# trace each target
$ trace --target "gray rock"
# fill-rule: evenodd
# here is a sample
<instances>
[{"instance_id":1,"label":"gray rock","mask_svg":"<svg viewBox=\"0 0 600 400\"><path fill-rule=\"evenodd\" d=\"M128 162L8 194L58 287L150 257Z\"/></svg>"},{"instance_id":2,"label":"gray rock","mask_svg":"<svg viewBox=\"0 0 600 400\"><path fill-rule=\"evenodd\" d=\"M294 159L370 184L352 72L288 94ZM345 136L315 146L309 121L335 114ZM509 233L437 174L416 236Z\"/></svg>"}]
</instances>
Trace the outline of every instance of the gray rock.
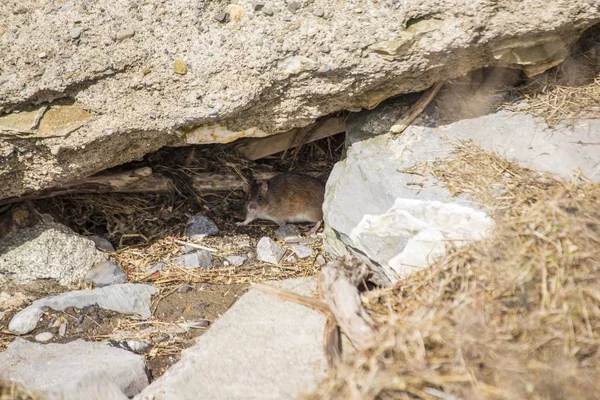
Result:
<instances>
[{"instance_id":1,"label":"gray rock","mask_svg":"<svg viewBox=\"0 0 600 400\"><path fill-rule=\"evenodd\" d=\"M312 256L312 249L309 247L301 245L292 245L291 248L297 256L301 259L305 259L311 256Z\"/></svg>"},{"instance_id":2,"label":"gray rock","mask_svg":"<svg viewBox=\"0 0 600 400\"><path fill-rule=\"evenodd\" d=\"M24 283L39 279L54 279L63 285L68 285L82 280L89 269L97 263L106 260L107 256L96 249L94 243L90 240L80 236L63 225L55 223L41 223L33 227L14 231L8 234L0 243L0 273L18 283Z\"/></svg>"},{"instance_id":3,"label":"gray rock","mask_svg":"<svg viewBox=\"0 0 600 400\"><path fill-rule=\"evenodd\" d=\"M257 245L257 256L258 260L269 263L273 264L278 265L280 261L285 253L285 249L281 246L276 243L271 239L267 237L262 237L259 241Z\"/></svg>"},{"instance_id":4,"label":"gray rock","mask_svg":"<svg viewBox=\"0 0 600 400\"><path fill-rule=\"evenodd\" d=\"M210 325L209 321L204 320L202 321L191 321L179 323L177 325L188 332L191 329L201 329L206 328Z\"/></svg>"},{"instance_id":5,"label":"gray rock","mask_svg":"<svg viewBox=\"0 0 600 400\"><path fill-rule=\"evenodd\" d=\"M323 9L319 9L321 8L314 10L314 15L318 17L324 17L324 13Z\"/></svg>"},{"instance_id":6,"label":"gray rock","mask_svg":"<svg viewBox=\"0 0 600 400\"><path fill-rule=\"evenodd\" d=\"M551 64L547 54L561 55L561 47L569 48L584 30L598 22L597 5L587 0L562 0L553 7L540 0L517 1L510 13L497 12L497 3L485 0L459 2L432 0L404 1L399 8L390 7L356 14L357 2L339 2L327 23L305 24L298 30L282 19L291 15L286 9L281 18L268 18L250 11L250 0L238 4L248 10L232 34L232 24L221 24L213 20L218 7L230 7L223 1L213 7L198 7L198 0L182 0L142 6L142 11L130 9L131 1L104 0L105 18L98 18L97 1L85 9L69 1L64 21L81 21L87 45L73 46L70 40L55 41L51 38L67 26L67 36L73 26L57 23L56 10L48 6L49 14L35 11L35 23L19 23L17 36L10 29L2 38L2 75L10 79L10 84L2 86L0 126L14 115L5 115L8 109L22 108L34 99L74 97L80 111L71 115L76 135L63 132L64 124L52 125L43 135L52 137L52 145L68 150L54 156L47 151L47 139L39 140L40 132L30 134L23 144L36 160L14 156L4 159L0 173L0 199L66 184L168 146L178 146L202 143L229 143L241 137L260 137L309 125L317 118L351 107L371 107L387 97L423 90L436 81L445 81L482 67L496 65L538 43L552 43L546 54L530 53L526 62ZM51 55L44 62L45 74L32 84L32 72L38 69L28 56L32 44ZM107 33L127 27L135 31L135 40L124 40L116 45L107 38ZM191 68L186 76L173 76L172 62L181 55ZM163 100L157 120L146 117L156 99L155 90L160 91ZM321 69L322 55L318 50L324 39L332 47L326 63L331 67ZM313 8L330 9L332 2L296 0ZM285 10L286 0L269 0L263 9ZM286 54L277 38L285 38L286 46L302 48L300 54ZM153 72L141 79L142 60L152 60ZM259 37L265 38L259 51L250 51L240 44L256 42ZM367 26L376 26L389 35L372 36L365 33ZM14 139L3 129L0 147L5 150ZM185 99L201 92L205 102L171 101L166 99ZM431 57L432 54L460 54L460 57ZM411 21L409 29L400 29L399 21ZM102 67L110 68L119 74L104 75ZM433 10L440 18L430 18L425 10ZM216 117L209 116L210 109L219 110ZM134 17L140 13L145 16L142 22ZM110 127L115 133L108 137L105 133ZM225 91L221 88L223 83L231 84ZM389 27L398 27L397 32L389 32ZM353 51L336 51L346 46ZM158 16L162 22L148 21ZM280 91L285 80L286 90Z\"/></svg>"},{"instance_id":7,"label":"gray rock","mask_svg":"<svg viewBox=\"0 0 600 400\"><path fill-rule=\"evenodd\" d=\"M144 320L151 316L150 304L152 295L156 293L157 289L149 285L141 284L120 284L97 289L74 291L44 298L37 300L14 316L9 324L9 331L16 334L25 334L34 330L43 312L43 307L48 307L54 310L63 311L68 307L72 307L80 309L92 305L97 305L101 308L125 314L138 314Z\"/></svg>"},{"instance_id":8,"label":"gray rock","mask_svg":"<svg viewBox=\"0 0 600 400\"><path fill-rule=\"evenodd\" d=\"M196 214L196 215L189 217L185 230L184 235L191 240L199 240L207 236L217 235L219 231L215 223L211 219L207 217L202 214Z\"/></svg>"},{"instance_id":9,"label":"gray rock","mask_svg":"<svg viewBox=\"0 0 600 400\"><path fill-rule=\"evenodd\" d=\"M290 224L279 226L274 233L274 237L277 239L283 240L287 242L296 239L300 237L301 233L299 229L296 225Z\"/></svg>"},{"instance_id":10,"label":"gray rock","mask_svg":"<svg viewBox=\"0 0 600 400\"><path fill-rule=\"evenodd\" d=\"M120 41L130 38L132 38L135 34L135 30L130 27L117 31L115 38Z\"/></svg>"},{"instance_id":11,"label":"gray rock","mask_svg":"<svg viewBox=\"0 0 600 400\"><path fill-rule=\"evenodd\" d=\"M274 15L274 12L272 8L268 7L264 7L263 9L262 7L262 12L266 15L270 16Z\"/></svg>"},{"instance_id":12,"label":"gray rock","mask_svg":"<svg viewBox=\"0 0 600 400\"><path fill-rule=\"evenodd\" d=\"M135 353L140 354L145 352L150 346L150 344L144 341L131 339L125 342L128 348Z\"/></svg>"},{"instance_id":13,"label":"gray rock","mask_svg":"<svg viewBox=\"0 0 600 400\"><path fill-rule=\"evenodd\" d=\"M40 333L35 336L35 340L39 342L47 342L51 340L54 336L51 332L43 332L41 333Z\"/></svg>"},{"instance_id":14,"label":"gray rock","mask_svg":"<svg viewBox=\"0 0 600 400\"><path fill-rule=\"evenodd\" d=\"M80 386L85 382L96 380L102 381L104 376L127 396L134 396L147 386L148 380L145 371L145 365L143 357L121 349L114 348L100 342L86 342L80 339L66 344L40 344L29 342L17 337L0 356L0 367L6 379L22 382L28 389L39 391L50 399L62 398L66 400L100 398L91 396L87 393L82 397L72 397L74 392L82 393ZM120 397L113 397L107 396L102 399L120 399Z\"/></svg>"},{"instance_id":15,"label":"gray rock","mask_svg":"<svg viewBox=\"0 0 600 400\"><path fill-rule=\"evenodd\" d=\"M109 260L100 263L94 266L86 275L86 281L93 284L94 286L99 288L112 285L124 283L126 281L127 277L126 273L122 270L116 262Z\"/></svg>"},{"instance_id":16,"label":"gray rock","mask_svg":"<svg viewBox=\"0 0 600 400\"><path fill-rule=\"evenodd\" d=\"M1 77L0 75L0 85L2 85L10 81L8 80L10 79L3 77Z\"/></svg>"},{"instance_id":17,"label":"gray rock","mask_svg":"<svg viewBox=\"0 0 600 400\"><path fill-rule=\"evenodd\" d=\"M75 28L70 31L70 37L74 40L79 39L82 33L82 29L80 28Z\"/></svg>"},{"instance_id":18,"label":"gray rock","mask_svg":"<svg viewBox=\"0 0 600 400\"><path fill-rule=\"evenodd\" d=\"M302 7L301 3L295 1L291 1L293 2L288 3L288 7L287 7L290 12L294 13Z\"/></svg>"},{"instance_id":19,"label":"gray rock","mask_svg":"<svg viewBox=\"0 0 600 400\"><path fill-rule=\"evenodd\" d=\"M213 267L212 256L212 252L205 250L200 250L193 253L188 253L176 258L171 261L175 265L186 268L200 268L209 269Z\"/></svg>"},{"instance_id":20,"label":"gray rock","mask_svg":"<svg viewBox=\"0 0 600 400\"><path fill-rule=\"evenodd\" d=\"M255 11L260 11L265 5L266 4L262 1L254 1L252 4L254 12Z\"/></svg>"},{"instance_id":21,"label":"gray rock","mask_svg":"<svg viewBox=\"0 0 600 400\"><path fill-rule=\"evenodd\" d=\"M67 326L67 322L64 322L60 325L59 330L59 335L60 337L64 337L66 334Z\"/></svg>"},{"instance_id":22,"label":"gray rock","mask_svg":"<svg viewBox=\"0 0 600 400\"><path fill-rule=\"evenodd\" d=\"M325 375L327 367L323 349L323 331L326 320L325 316L309 308L252 289L244 295L199 338L197 344L183 351L181 360L143 391L135 400L181 399L208 399L219 400L242 399L297 399L300 392L310 393ZM317 291L315 278L302 278L269 284L306 296L315 296Z\"/></svg>"},{"instance_id":23,"label":"gray rock","mask_svg":"<svg viewBox=\"0 0 600 400\"><path fill-rule=\"evenodd\" d=\"M164 262L160 262L150 267L146 272L146 277L150 276L151 275L157 271L161 271L163 270L165 266Z\"/></svg>"},{"instance_id":24,"label":"gray rock","mask_svg":"<svg viewBox=\"0 0 600 400\"><path fill-rule=\"evenodd\" d=\"M230 265L234 267L242 266L245 262L247 258L248 257L244 256L232 255L234 256L230 256L226 257L226 260L229 264Z\"/></svg>"},{"instance_id":25,"label":"gray rock","mask_svg":"<svg viewBox=\"0 0 600 400\"><path fill-rule=\"evenodd\" d=\"M228 18L228 14L223 12L219 12L221 13L217 13L214 18L218 21L222 23L223 23L227 22Z\"/></svg>"},{"instance_id":26,"label":"gray rock","mask_svg":"<svg viewBox=\"0 0 600 400\"><path fill-rule=\"evenodd\" d=\"M115 250L111 242L104 238L96 235L92 235L87 238L93 241L97 249L102 250L109 252L115 252Z\"/></svg>"}]
</instances>

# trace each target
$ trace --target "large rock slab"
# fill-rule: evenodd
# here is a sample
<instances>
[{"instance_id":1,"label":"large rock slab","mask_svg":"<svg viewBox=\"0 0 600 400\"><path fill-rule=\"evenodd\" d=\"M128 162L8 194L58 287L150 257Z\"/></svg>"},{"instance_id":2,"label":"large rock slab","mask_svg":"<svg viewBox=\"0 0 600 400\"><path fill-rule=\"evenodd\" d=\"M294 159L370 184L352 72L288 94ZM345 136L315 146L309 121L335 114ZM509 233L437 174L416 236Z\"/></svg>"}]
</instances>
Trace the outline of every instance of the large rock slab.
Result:
<instances>
[{"instance_id":1,"label":"large rock slab","mask_svg":"<svg viewBox=\"0 0 600 400\"><path fill-rule=\"evenodd\" d=\"M438 127L415 123L401 135L386 134L398 113L399 102L392 101L371 112L358 114L349 120L347 157L335 166L328 181L324 206L326 223L324 238L327 250L336 255L352 254L368 262L376 272L374 280L381 284L386 285L428 266L437 257L443 255L448 241L462 244L485 237L494 224L489 217L463 197L451 198L450 193L444 186L430 178L423 184L423 179L411 173L413 166L449 157L460 141L471 140L486 151L497 153L526 167L556 175L561 178L570 179L579 171L591 179L600 180L600 149L586 144L600 141L600 120L584 120L551 128L544 122L530 115L503 111Z\"/></svg>"},{"instance_id":2,"label":"large rock slab","mask_svg":"<svg viewBox=\"0 0 600 400\"><path fill-rule=\"evenodd\" d=\"M16 334L25 334L34 331L45 306L55 310L63 311L70 307L81 309L88 306L97 305L101 308L125 314L138 314L143 320L151 317L151 298L158 290L152 286L144 284L117 284L97 289L73 291L36 300L30 305L13 316L9 324L9 331Z\"/></svg>"},{"instance_id":3,"label":"large rock slab","mask_svg":"<svg viewBox=\"0 0 600 400\"><path fill-rule=\"evenodd\" d=\"M94 399L118 400L135 395L148 385L148 379L146 374L144 358L131 352L113 347L101 342L86 342L80 339L66 344L37 344L17 337L0 356L0 374L3 378L21 383L28 389L37 391L51 399L78 400L83 398ZM110 382L107 386L100 384ZM77 397L84 393L85 397Z\"/></svg>"},{"instance_id":4,"label":"large rock slab","mask_svg":"<svg viewBox=\"0 0 600 400\"><path fill-rule=\"evenodd\" d=\"M567 49L585 29L600 21L598 1L582 0L529 0L499 4L485 0L458 3L451 0L428 0L417 2L336 2L315 0L290 9L286 0L269 0L269 12L253 6L253 0L241 0L231 3L190 0L136 4L121 1L49 3L27 0L0 3L0 52L3 61L0 73L0 115L0 141L0 199L63 184L143 155L167 145L227 142L243 137L258 137L310 124L316 118L342 109L369 108L396 94L422 90L434 83L463 75L470 70L490 65L510 65L534 73L563 60Z\"/></svg>"},{"instance_id":5,"label":"large rock slab","mask_svg":"<svg viewBox=\"0 0 600 400\"><path fill-rule=\"evenodd\" d=\"M17 283L24 283L39 279L54 279L64 286L81 281L91 267L95 264L106 260L107 256L96 249L94 242L77 234L65 226L57 223L41 223L32 227L13 231L0 242L0 277L8 278Z\"/></svg>"},{"instance_id":6,"label":"large rock slab","mask_svg":"<svg viewBox=\"0 0 600 400\"><path fill-rule=\"evenodd\" d=\"M310 392L325 375L326 363L322 339L326 317L311 309L255 290L251 290L242 297L199 339L197 345L183 351L182 359L135 398L136 400L199 399L227 400L232 399L297 399L299 391ZM314 296L316 292L316 281L312 278L302 278L272 284L300 294Z\"/></svg>"}]
</instances>

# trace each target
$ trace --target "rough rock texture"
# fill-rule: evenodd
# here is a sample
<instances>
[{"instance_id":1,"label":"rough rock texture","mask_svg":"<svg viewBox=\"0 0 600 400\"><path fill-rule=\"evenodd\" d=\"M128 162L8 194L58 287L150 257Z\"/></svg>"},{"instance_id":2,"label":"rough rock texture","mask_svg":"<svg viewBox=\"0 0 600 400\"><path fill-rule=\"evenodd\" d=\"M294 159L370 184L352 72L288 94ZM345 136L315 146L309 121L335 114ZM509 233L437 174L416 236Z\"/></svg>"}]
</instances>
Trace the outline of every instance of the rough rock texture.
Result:
<instances>
[{"instance_id":1,"label":"rough rock texture","mask_svg":"<svg viewBox=\"0 0 600 400\"><path fill-rule=\"evenodd\" d=\"M104 309L119 312L125 314L138 314L143 320L151 317L151 298L158 290L152 286L143 284L117 284L98 289L73 291L37 300L14 316L9 324L9 331L16 334L25 334L35 329L45 306L52 309L62 311L69 307L74 307L79 309L95 304Z\"/></svg>"},{"instance_id":2,"label":"rough rock texture","mask_svg":"<svg viewBox=\"0 0 600 400\"><path fill-rule=\"evenodd\" d=\"M216 400L243 399L297 399L299 391L310 392L325 374L326 362L322 343L325 321L325 316L311 309L255 290L251 290L242 297L200 337L196 345L183 351L182 359L143 391L135 400L157 400L176 399L181 400L212 399ZM303 278L274 283L269 283L303 295L316 296L316 281L312 278Z\"/></svg>"},{"instance_id":3,"label":"rough rock texture","mask_svg":"<svg viewBox=\"0 0 600 400\"><path fill-rule=\"evenodd\" d=\"M37 279L56 279L60 284L67 285L77 282L83 278L88 270L95 264L106 260L106 255L96 249L94 242L77 234L65 226L57 223L41 223L33 227L13 231L0 242L0 278L3 276L19 283L28 282Z\"/></svg>"},{"instance_id":4,"label":"rough rock texture","mask_svg":"<svg viewBox=\"0 0 600 400\"><path fill-rule=\"evenodd\" d=\"M287 250L268 237L262 237L259 241L256 249L257 259L260 261L266 262L271 264L278 265Z\"/></svg>"},{"instance_id":5,"label":"rough rock texture","mask_svg":"<svg viewBox=\"0 0 600 400\"><path fill-rule=\"evenodd\" d=\"M131 352L109 346L105 343L86 342L80 339L66 344L49 344L43 345L30 342L17 337L0 356L0 371L3 378L22 383L28 389L38 391L52 399L58 398L66 400L87 399L120 399L114 385L127 396L135 395L148 385L148 379L146 375L144 358ZM89 397L96 390L104 391L105 397ZM102 389L100 382L109 381L113 384ZM86 397L76 397L82 393L86 393Z\"/></svg>"},{"instance_id":6,"label":"rough rock texture","mask_svg":"<svg viewBox=\"0 0 600 400\"><path fill-rule=\"evenodd\" d=\"M326 226L324 233L326 248L334 254L354 254L371 264L377 272L375 279L378 283L389 284L404 276L429 265L434 258L443 254L448 240L463 244L484 237L492 226L492 221L463 197L451 198L448 190L432 178L412 173L411 167L450 156L458 141L471 140L486 151L495 152L527 167L568 179L578 170L591 179L600 180L600 149L586 144L598 142L600 138L600 120L576 120L572 125L553 128L529 115L499 112L434 128L418 123L410 127L401 135L381 134L388 131L393 122L398 106L395 101L389 101L374 111L357 114L348 121L348 143L347 158L336 165L329 179L324 207Z\"/></svg>"},{"instance_id":7,"label":"rough rock texture","mask_svg":"<svg viewBox=\"0 0 600 400\"><path fill-rule=\"evenodd\" d=\"M533 73L555 63L565 56L565 49L585 29L600 21L599 0L517 1L500 2L485 0L458 3L450 0L427 0L419 2L363 1L333 2L326 0L299 3L299 8L290 10L285 0L273 0L260 11L248 0L234 2L185 0L155 3L62 1L3 1L0 5L0 113L12 113L0 118L0 199L65 183L130 160L169 144L228 142L245 136L262 136L311 123L315 118L343 109L370 108L394 94L422 90L437 81L459 76L472 69L494 64L519 66Z\"/></svg>"}]
</instances>

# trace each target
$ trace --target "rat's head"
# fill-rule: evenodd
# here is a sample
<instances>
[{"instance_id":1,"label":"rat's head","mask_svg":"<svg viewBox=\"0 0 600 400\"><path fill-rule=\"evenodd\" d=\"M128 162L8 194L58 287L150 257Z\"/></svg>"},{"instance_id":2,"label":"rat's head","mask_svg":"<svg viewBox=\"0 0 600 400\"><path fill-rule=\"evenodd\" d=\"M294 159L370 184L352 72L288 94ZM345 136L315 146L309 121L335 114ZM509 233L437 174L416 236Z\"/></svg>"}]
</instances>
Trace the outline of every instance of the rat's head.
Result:
<instances>
[{"instance_id":1,"label":"rat's head","mask_svg":"<svg viewBox=\"0 0 600 400\"><path fill-rule=\"evenodd\" d=\"M261 183L254 182L250 185L249 192L248 201L246 206L248 214L254 216L259 214L265 209L268 202L268 185L265 181Z\"/></svg>"}]
</instances>

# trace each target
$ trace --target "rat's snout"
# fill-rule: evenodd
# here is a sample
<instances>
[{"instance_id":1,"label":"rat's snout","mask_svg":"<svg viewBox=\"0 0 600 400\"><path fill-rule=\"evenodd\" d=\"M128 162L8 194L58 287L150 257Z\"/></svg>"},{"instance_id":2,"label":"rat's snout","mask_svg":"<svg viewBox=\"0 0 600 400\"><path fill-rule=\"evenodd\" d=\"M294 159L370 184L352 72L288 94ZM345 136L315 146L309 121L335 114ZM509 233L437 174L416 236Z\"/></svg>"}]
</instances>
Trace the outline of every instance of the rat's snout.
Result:
<instances>
[{"instance_id":1,"label":"rat's snout","mask_svg":"<svg viewBox=\"0 0 600 400\"><path fill-rule=\"evenodd\" d=\"M256 213L258 209L258 204L257 204L254 202L250 202L247 206L247 211L250 213Z\"/></svg>"}]
</instances>

